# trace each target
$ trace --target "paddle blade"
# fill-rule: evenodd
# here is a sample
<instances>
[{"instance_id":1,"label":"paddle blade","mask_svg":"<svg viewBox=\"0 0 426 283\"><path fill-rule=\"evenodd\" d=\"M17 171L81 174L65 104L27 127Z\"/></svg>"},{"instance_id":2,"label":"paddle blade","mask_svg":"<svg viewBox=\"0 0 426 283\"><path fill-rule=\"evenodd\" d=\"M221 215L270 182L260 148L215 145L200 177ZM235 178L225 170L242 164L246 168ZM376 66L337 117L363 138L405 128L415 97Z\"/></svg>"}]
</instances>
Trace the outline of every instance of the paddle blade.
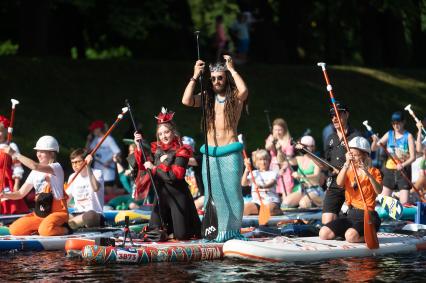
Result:
<instances>
[{"instance_id":1,"label":"paddle blade","mask_svg":"<svg viewBox=\"0 0 426 283\"><path fill-rule=\"evenodd\" d=\"M375 226L371 219L370 215L367 209L365 207L364 212L364 236L366 244L369 249L378 249L379 247L379 242L378 240Z\"/></svg>"},{"instance_id":2,"label":"paddle blade","mask_svg":"<svg viewBox=\"0 0 426 283\"><path fill-rule=\"evenodd\" d=\"M262 226L267 224L270 218L270 211L268 206L262 203L261 203L259 211L259 220L258 218L259 225L263 225Z\"/></svg>"},{"instance_id":3,"label":"paddle blade","mask_svg":"<svg viewBox=\"0 0 426 283\"><path fill-rule=\"evenodd\" d=\"M202 229L201 233L203 237L209 240L215 240L218 235L218 220L216 208L213 201L211 197L209 197L206 205L205 212L202 223Z\"/></svg>"}]
</instances>

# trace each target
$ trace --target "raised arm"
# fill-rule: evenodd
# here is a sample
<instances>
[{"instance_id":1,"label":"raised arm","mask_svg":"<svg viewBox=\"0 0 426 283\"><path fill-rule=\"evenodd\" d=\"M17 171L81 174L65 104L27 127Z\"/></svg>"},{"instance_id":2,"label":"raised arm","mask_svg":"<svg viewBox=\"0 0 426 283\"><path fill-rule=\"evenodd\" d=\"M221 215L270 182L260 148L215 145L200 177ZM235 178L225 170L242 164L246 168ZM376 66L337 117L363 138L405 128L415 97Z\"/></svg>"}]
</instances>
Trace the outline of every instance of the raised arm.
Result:
<instances>
[{"instance_id":1,"label":"raised arm","mask_svg":"<svg viewBox=\"0 0 426 283\"><path fill-rule=\"evenodd\" d=\"M238 92L237 96L240 101L244 101L247 99L248 95L248 89L244 81L240 75L239 75L235 69L232 58L228 55L224 55L223 57L224 57L228 71L230 71L231 74L235 82Z\"/></svg>"},{"instance_id":2,"label":"raised arm","mask_svg":"<svg viewBox=\"0 0 426 283\"><path fill-rule=\"evenodd\" d=\"M93 160L93 158L90 154L86 156L85 160L87 164L87 170L89 178L90 183L93 190L95 192L99 191L101 185L93 173L91 166L90 166Z\"/></svg>"},{"instance_id":3,"label":"raised arm","mask_svg":"<svg viewBox=\"0 0 426 283\"><path fill-rule=\"evenodd\" d=\"M241 185L244 186L248 186L250 185L250 181L248 179L249 170L249 166L251 166L250 161L247 157L245 160L244 158L245 171L244 169L243 175L241 181Z\"/></svg>"},{"instance_id":4,"label":"raised arm","mask_svg":"<svg viewBox=\"0 0 426 283\"><path fill-rule=\"evenodd\" d=\"M386 146L388 139L388 131L381 139L377 139L379 138L375 135L372 136L372 140L371 149L372 151L376 151L380 145L382 145Z\"/></svg>"},{"instance_id":5,"label":"raised arm","mask_svg":"<svg viewBox=\"0 0 426 283\"><path fill-rule=\"evenodd\" d=\"M206 63L201 60L197 60L194 66L194 72L185 89L182 99L182 103L187 106L192 107L199 107L201 104L201 98L199 94L195 95L194 94L195 86L198 79L204 70L205 64Z\"/></svg>"},{"instance_id":6,"label":"raised arm","mask_svg":"<svg viewBox=\"0 0 426 283\"><path fill-rule=\"evenodd\" d=\"M4 152L12 156L12 158L17 160L22 164L28 168L32 170L54 175L54 172L51 166L38 163L27 157L19 153L14 151L10 146L6 146L3 150L4 150Z\"/></svg>"}]
</instances>

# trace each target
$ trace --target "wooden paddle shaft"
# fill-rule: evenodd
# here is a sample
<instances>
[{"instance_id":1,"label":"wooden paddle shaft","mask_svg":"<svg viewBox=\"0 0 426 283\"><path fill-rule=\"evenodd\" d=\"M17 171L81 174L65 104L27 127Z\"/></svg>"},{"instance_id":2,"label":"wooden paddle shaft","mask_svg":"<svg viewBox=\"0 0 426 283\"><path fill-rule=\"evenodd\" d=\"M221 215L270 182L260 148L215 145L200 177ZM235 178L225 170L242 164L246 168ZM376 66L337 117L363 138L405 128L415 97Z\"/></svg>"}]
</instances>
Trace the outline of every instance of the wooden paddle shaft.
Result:
<instances>
[{"instance_id":1,"label":"wooden paddle shaft","mask_svg":"<svg viewBox=\"0 0 426 283\"><path fill-rule=\"evenodd\" d=\"M118 123L123 117L123 115L128 111L126 110L119 114L117 118L95 147L90 153L90 155L94 156L94 155L98 149L107 137L112 131ZM83 164L75 174L68 184L67 185L68 187L73 183L76 178L87 164L85 160Z\"/></svg>"},{"instance_id":2,"label":"wooden paddle shaft","mask_svg":"<svg viewBox=\"0 0 426 283\"><path fill-rule=\"evenodd\" d=\"M364 234L367 247L371 249L375 249L379 248L379 244L376 233L374 225L371 221L368 209L362 188L357 171L355 165L354 160L351 158L350 163L351 167L354 173L355 179L358 186L361 197L364 204L364 226L365 232ZM332 104L338 121L339 126L347 152L351 152L350 151L348 143L338 109L337 110L336 102L329 79L327 73L325 66L325 63L318 63L318 66L321 66L326 83L330 98Z\"/></svg>"}]
</instances>

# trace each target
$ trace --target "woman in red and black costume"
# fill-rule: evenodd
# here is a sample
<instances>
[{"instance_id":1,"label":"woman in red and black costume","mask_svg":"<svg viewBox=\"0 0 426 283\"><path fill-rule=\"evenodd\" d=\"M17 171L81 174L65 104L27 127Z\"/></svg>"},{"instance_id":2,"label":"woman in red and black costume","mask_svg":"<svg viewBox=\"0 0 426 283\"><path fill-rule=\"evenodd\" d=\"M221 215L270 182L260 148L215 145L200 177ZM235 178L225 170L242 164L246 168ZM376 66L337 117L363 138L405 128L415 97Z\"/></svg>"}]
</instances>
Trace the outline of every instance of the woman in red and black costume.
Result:
<instances>
[{"instance_id":1,"label":"woman in red and black costume","mask_svg":"<svg viewBox=\"0 0 426 283\"><path fill-rule=\"evenodd\" d=\"M192 150L190 146L183 145L180 137L172 120L174 113L163 108L157 118L157 129L156 131L157 141L151 143L151 151L154 161L143 161L143 156L138 144L142 139L142 135L135 132L135 142L138 146L135 152L135 156L139 169L143 172L147 169L151 170L160 200L160 210L157 199L154 202L154 206L149 225L149 230L161 229L161 221L159 215L160 212L168 234L173 234L174 239L185 240L195 238L200 238L201 225L188 185L185 180L185 174L189 158L192 156ZM142 187L139 192L149 190L150 183L148 174L143 174Z\"/></svg>"}]
</instances>

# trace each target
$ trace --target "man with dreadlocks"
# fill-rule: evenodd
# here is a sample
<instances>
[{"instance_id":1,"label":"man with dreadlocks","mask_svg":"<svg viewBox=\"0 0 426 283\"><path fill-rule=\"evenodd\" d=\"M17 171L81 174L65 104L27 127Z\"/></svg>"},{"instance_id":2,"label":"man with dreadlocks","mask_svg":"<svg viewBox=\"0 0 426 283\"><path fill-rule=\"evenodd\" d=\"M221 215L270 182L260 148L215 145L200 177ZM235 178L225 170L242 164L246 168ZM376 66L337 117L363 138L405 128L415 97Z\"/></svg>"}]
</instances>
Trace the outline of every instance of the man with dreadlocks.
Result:
<instances>
[{"instance_id":1,"label":"man with dreadlocks","mask_svg":"<svg viewBox=\"0 0 426 283\"><path fill-rule=\"evenodd\" d=\"M237 127L245 101L248 96L248 90L242 78L235 69L232 59L229 55L224 55L225 63L216 63L209 66L210 72L210 79L206 89L205 109L207 124L207 138L210 168L212 194L217 210L219 232L216 241L223 242L232 238L242 238L240 231L244 207L240 183L243 165L241 152L243 148L242 144L237 141ZM195 64L193 74L183 94L182 103L188 107L201 107L201 93L194 95L195 83L203 72L206 63L199 59ZM207 187L206 156L203 156L203 178L204 186ZM199 150L205 155L205 144ZM206 190L206 201L208 198L208 190Z\"/></svg>"}]
</instances>

